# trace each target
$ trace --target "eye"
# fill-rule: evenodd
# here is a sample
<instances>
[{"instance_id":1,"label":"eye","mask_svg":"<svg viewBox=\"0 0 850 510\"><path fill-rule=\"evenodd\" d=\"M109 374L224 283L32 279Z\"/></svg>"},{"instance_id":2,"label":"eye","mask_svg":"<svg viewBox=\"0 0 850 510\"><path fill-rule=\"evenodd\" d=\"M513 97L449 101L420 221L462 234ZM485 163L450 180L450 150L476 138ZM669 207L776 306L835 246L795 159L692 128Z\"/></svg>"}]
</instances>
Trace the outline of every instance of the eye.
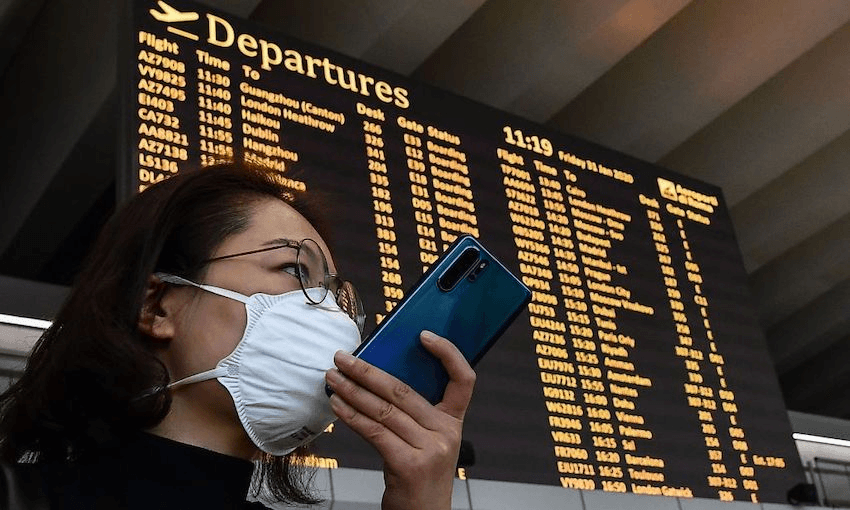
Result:
<instances>
[{"instance_id":1,"label":"eye","mask_svg":"<svg viewBox=\"0 0 850 510\"><path fill-rule=\"evenodd\" d=\"M303 268L294 263L287 263L278 269L282 272L288 274L296 279L300 279L300 273Z\"/></svg>"}]
</instances>

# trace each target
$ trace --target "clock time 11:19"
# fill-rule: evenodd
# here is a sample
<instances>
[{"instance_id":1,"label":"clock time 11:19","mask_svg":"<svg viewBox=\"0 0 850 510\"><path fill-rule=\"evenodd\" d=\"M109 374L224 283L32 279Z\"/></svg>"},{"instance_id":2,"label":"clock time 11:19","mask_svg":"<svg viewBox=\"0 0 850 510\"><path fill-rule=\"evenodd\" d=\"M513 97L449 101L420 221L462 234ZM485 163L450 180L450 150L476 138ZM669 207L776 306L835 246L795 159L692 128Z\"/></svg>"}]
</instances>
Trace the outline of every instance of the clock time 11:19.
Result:
<instances>
[{"instance_id":1,"label":"clock time 11:19","mask_svg":"<svg viewBox=\"0 0 850 510\"><path fill-rule=\"evenodd\" d=\"M546 138L533 135L527 136L519 129L515 129L509 126L505 126L503 130L505 134L505 141L510 144L520 148L529 150L545 156L553 156L553 147L551 141Z\"/></svg>"}]
</instances>

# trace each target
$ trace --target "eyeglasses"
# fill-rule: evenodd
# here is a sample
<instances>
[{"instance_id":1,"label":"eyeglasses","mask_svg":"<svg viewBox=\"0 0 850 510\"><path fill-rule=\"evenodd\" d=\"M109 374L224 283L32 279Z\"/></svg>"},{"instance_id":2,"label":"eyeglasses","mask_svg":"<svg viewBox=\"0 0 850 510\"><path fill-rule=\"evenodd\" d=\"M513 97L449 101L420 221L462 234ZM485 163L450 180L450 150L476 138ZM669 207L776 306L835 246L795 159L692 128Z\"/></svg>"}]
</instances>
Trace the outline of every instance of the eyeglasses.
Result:
<instances>
[{"instance_id":1,"label":"eyeglasses","mask_svg":"<svg viewBox=\"0 0 850 510\"><path fill-rule=\"evenodd\" d=\"M267 247L208 259L203 262L208 263L242 256L285 248L291 248L296 249L296 262L294 267L289 267L284 270L298 279L303 292L309 302L317 305L324 301L329 292L333 295L340 308L355 322L362 334L365 323L365 314L360 296L351 282L340 278L337 274L329 272L327 260L322 250L316 241L308 238L300 241L284 240L282 244Z\"/></svg>"}]
</instances>

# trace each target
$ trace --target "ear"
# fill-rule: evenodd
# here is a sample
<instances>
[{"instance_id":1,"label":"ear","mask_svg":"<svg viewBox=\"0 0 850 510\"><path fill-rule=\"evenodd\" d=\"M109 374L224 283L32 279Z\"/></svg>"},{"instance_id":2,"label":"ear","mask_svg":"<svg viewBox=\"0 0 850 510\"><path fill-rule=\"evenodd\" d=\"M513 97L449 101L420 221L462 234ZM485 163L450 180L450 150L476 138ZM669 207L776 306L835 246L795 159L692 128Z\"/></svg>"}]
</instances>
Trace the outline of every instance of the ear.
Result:
<instances>
[{"instance_id":1,"label":"ear","mask_svg":"<svg viewBox=\"0 0 850 510\"><path fill-rule=\"evenodd\" d=\"M167 311L170 307L163 303L168 286L154 275L149 275L138 322L138 329L155 341L167 341L173 338L175 331L174 314Z\"/></svg>"}]
</instances>

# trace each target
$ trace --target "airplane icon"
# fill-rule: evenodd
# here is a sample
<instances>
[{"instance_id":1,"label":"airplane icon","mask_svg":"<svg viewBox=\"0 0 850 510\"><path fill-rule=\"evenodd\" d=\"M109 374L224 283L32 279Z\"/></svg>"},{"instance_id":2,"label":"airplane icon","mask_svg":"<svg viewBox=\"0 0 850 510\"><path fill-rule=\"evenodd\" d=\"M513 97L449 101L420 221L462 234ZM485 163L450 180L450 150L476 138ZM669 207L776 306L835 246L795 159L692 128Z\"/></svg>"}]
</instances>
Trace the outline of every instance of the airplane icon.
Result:
<instances>
[{"instance_id":1,"label":"airplane icon","mask_svg":"<svg viewBox=\"0 0 850 510\"><path fill-rule=\"evenodd\" d=\"M200 16L197 12L183 12L178 10L161 0L157 2L162 12L152 9L149 10L150 14L158 21L168 23L173 23L193 21L198 20ZM197 41L200 38L196 35L170 26L166 29L171 32Z\"/></svg>"},{"instance_id":2,"label":"airplane icon","mask_svg":"<svg viewBox=\"0 0 850 510\"><path fill-rule=\"evenodd\" d=\"M195 12L182 12L172 7L163 1L161 0L157 2L159 6L163 11L163 12L156 11L155 9L150 9L150 13L156 20L169 23L174 22L194 21L199 19L199 14Z\"/></svg>"}]
</instances>

